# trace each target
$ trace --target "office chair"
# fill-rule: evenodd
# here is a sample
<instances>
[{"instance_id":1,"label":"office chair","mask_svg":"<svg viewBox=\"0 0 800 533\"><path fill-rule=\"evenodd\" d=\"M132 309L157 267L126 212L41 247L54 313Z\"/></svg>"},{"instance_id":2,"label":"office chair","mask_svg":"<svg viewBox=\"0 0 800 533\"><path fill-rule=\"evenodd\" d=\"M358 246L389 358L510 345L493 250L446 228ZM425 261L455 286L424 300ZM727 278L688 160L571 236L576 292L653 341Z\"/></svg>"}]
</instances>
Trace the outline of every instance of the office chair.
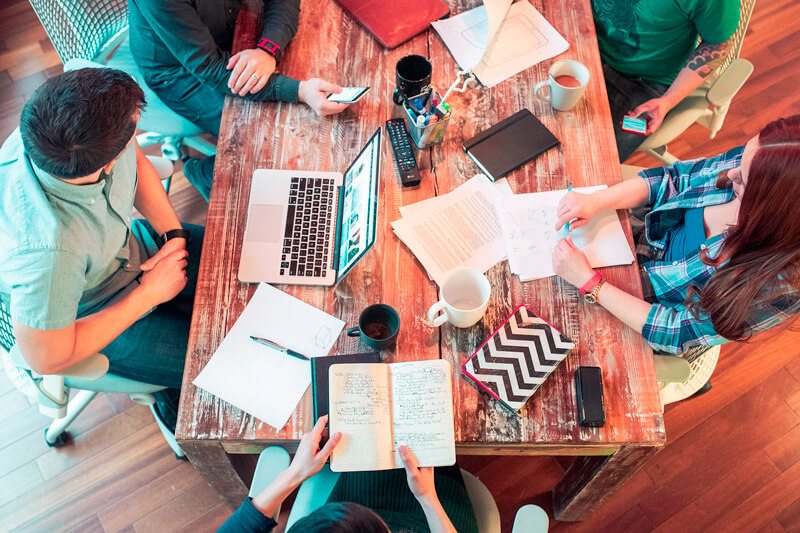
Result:
<instances>
[{"instance_id":1,"label":"office chair","mask_svg":"<svg viewBox=\"0 0 800 533\"><path fill-rule=\"evenodd\" d=\"M340 474L331 471L327 464L321 471L301 485L290 512L286 528L288 530L298 520L325 504L336 483ZM480 480L468 472L461 470L463 479L478 522L479 533L500 533L501 527L498 508L490 492ZM252 499L272 482L290 463L289 455L282 447L272 446L262 451L257 464L249 494ZM549 522L547 514L540 507L533 505L525 505L517 511L512 533L546 533ZM280 508L274 518L277 520Z\"/></svg>"},{"instance_id":2,"label":"office chair","mask_svg":"<svg viewBox=\"0 0 800 533\"><path fill-rule=\"evenodd\" d=\"M95 62L95 66L105 66L125 71L133 77L144 91L147 105L141 116L139 128L146 131L136 137L142 147L161 143L162 155L174 161L187 154L187 147L191 147L207 156L215 155L217 147L200 137L203 133L201 129L167 107L147 85L130 52L128 33L128 0L29 0L62 62L66 65L72 60L78 59ZM73 64L71 68L81 68Z\"/></svg>"},{"instance_id":3,"label":"office chair","mask_svg":"<svg viewBox=\"0 0 800 533\"><path fill-rule=\"evenodd\" d=\"M710 79L689 95L668 113L659 129L647 138L637 150L648 154L667 166L679 160L667 150L667 144L677 137L696 122L710 130L710 138L714 138L722 126L732 100L753 72L753 65L745 59L739 58L742 44L756 0L740 0L740 24L732 37L732 46L729 54Z\"/></svg>"},{"instance_id":4,"label":"office chair","mask_svg":"<svg viewBox=\"0 0 800 533\"><path fill-rule=\"evenodd\" d=\"M102 354L97 354L60 374L40 376L32 371L15 346L15 341L8 302L0 297L0 356L7 374L16 388L39 403L40 411L55 420L45 431L45 440L50 447L59 447L67 442L65 431L70 424L99 392L118 393L128 393L134 402L149 406L164 437L177 456L181 458L185 456L170 429L165 426L156 413L154 393L166 387L144 383L107 373L109 365L108 359ZM172 172L172 163L164 158L148 156L163 180L168 179ZM70 389L77 391L71 398Z\"/></svg>"}]
</instances>

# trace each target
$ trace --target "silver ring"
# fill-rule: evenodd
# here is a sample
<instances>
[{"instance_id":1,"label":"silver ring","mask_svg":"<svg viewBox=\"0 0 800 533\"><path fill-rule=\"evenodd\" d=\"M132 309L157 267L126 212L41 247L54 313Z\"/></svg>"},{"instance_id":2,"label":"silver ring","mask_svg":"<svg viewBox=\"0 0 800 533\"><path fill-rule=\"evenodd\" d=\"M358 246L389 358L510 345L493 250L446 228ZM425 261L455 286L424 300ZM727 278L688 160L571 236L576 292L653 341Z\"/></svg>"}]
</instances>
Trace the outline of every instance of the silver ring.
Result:
<instances>
[{"instance_id":1,"label":"silver ring","mask_svg":"<svg viewBox=\"0 0 800 533\"><path fill-rule=\"evenodd\" d=\"M257 81L261 80L260 79L260 77L255 74L253 74L252 73L251 78L253 78Z\"/></svg>"}]
</instances>

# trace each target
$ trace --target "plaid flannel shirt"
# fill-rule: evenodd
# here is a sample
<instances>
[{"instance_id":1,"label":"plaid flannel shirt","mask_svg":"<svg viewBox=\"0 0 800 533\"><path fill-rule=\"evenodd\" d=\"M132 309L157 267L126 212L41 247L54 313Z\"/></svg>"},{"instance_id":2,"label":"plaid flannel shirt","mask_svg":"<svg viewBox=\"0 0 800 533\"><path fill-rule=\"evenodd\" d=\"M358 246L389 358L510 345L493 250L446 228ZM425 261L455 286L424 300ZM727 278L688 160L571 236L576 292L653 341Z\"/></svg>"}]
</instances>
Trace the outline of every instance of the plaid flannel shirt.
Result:
<instances>
[{"instance_id":1,"label":"plaid flannel shirt","mask_svg":"<svg viewBox=\"0 0 800 533\"><path fill-rule=\"evenodd\" d=\"M680 353L699 345L718 345L729 341L716 332L709 318L703 315L696 317L683 305L690 286L702 287L716 270L714 266L704 264L699 257L700 251L707 248L709 257L716 257L723 245L727 233L710 237L696 250L679 261L668 262L662 260L667 243L669 231L683 222L685 209L716 205L728 202L733 198L732 188L718 189L715 183L720 172L739 166L744 146L740 146L712 158L677 162L673 165L645 170L639 174L647 183L650 193L648 204L649 211L644 218L644 236L636 250L638 254L658 258L642 265L652 286L653 303L641 333L654 349L672 353ZM748 320L748 329L754 333L763 331L779 324L800 310L800 294L790 286L782 286L778 280L774 286L766 288L763 295L755 301Z\"/></svg>"}]
</instances>

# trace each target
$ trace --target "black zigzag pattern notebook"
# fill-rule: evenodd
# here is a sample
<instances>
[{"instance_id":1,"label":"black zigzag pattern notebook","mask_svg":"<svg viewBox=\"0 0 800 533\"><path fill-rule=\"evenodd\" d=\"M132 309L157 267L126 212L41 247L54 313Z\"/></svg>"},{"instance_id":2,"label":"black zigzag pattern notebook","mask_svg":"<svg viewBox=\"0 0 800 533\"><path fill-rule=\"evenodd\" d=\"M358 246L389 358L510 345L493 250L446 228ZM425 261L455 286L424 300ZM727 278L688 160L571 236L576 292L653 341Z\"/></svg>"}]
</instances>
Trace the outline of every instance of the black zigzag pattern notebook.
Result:
<instances>
[{"instance_id":1,"label":"black zigzag pattern notebook","mask_svg":"<svg viewBox=\"0 0 800 533\"><path fill-rule=\"evenodd\" d=\"M480 388L507 408L518 413L528 400L562 360L568 355L575 345L571 340L525 306L521 304L493 334L464 364L462 368L464 374Z\"/></svg>"}]
</instances>

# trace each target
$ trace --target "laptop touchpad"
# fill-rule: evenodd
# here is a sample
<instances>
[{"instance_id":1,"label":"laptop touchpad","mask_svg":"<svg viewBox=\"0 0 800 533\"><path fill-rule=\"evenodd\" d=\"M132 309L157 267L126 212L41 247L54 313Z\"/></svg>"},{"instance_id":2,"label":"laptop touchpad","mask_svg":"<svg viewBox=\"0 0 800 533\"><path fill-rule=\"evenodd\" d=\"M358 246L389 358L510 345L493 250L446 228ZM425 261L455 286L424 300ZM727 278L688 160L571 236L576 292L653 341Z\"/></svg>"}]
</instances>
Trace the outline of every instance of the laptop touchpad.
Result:
<instances>
[{"instance_id":1,"label":"laptop touchpad","mask_svg":"<svg viewBox=\"0 0 800 533\"><path fill-rule=\"evenodd\" d=\"M250 242L275 243L280 242L285 228L284 206L278 205L252 204L250 208L248 219L246 240Z\"/></svg>"}]
</instances>

